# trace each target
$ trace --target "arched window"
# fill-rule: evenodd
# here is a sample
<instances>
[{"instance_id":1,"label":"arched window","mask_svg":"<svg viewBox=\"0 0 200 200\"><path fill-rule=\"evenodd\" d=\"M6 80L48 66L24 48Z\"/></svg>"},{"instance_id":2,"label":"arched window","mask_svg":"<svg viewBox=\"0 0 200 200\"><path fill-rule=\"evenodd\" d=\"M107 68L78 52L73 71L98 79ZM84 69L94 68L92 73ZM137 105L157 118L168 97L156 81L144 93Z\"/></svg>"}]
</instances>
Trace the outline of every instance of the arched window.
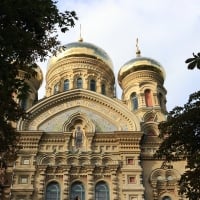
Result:
<instances>
[{"instance_id":1,"label":"arched window","mask_svg":"<svg viewBox=\"0 0 200 200\"><path fill-rule=\"evenodd\" d=\"M64 91L70 90L69 89L69 80L67 78L64 82Z\"/></svg>"},{"instance_id":2,"label":"arched window","mask_svg":"<svg viewBox=\"0 0 200 200\"><path fill-rule=\"evenodd\" d=\"M132 110L137 110L138 108L138 100L137 96L135 92L133 92L131 96Z\"/></svg>"},{"instance_id":3,"label":"arched window","mask_svg":"<svg viewBox=\"0 0 200 200\"><path fill-rule=\"evenodd\" d=\"M46 190L45 200L60 200L60 188L58 183L56 182L51 182L47 185Z\"/></svg>"},{"instance_id":4,"label":"arched window","mask_svg":"<svg viewBox=\"0 0 200 200\"><path fill-rule=\"evenodd\" d=\"M104 96L106 93L106 88L105 84L102 84L101 87L101 92Z\"/></svg>"},{"instance_id":5,"label":"arched window","mask_svg":"<svg viewBox=\"0 0 200 200\"><path fill-rule=\"evenodd\" d=\"M145 98L146 106L149 107L153 106L152 96L151 91L152 90L148 89L146 90L145 91Z\"/></svg>"},{"instance_id":6,"label":"arched window","mask_svg":"<svg viewBox=\"0 0 200 200\"><path fill-rule=\"evenodd\" d=\"M54 87L54 94L57 94L59 91L59 83L57 83Z\"/></svg>"},{"instance_id":7,"label":"arched window","mask_svg":"<svg viewBox=\"0 0 200 200\"><path fill-rule=\"evenodd\" d=\"M76 88L77 87L79 89L83 87L83 85L82 78L77 78Z\"/></svg>"},{"instance_id":8,"label":"arched window","mask_svg":"<svg viewBox=\"0 0 200 200\"><path fill-rule=\"evenodd\" d=\"M172 200L171 197L167 196L165 196L161 199L164 200Z\"/></svg>"},{"instance_id":9,"label":"arched window","mask_svg":"<svg viewBox=\"0 0 200 200\"><path fill-rule=\"evenodd\" d=\"M109 200L109 190L107 184L105 182L101 181L102 182L97 183L95 187L95 200Z\"/></svg>"},{"instance_id":10,"label":"arched window","mask_svg":"<svg viewBox=\"0 0 200 200\"><path fill-rule=\"evenodd\" d=\"M92 91L96 91L96 81L92 79L91 81L90 79L90 90Z\"/></svg>"},{"instance_id":11,"label":"arched window","mask_svg":"<svg viewBox=\"0 0 200 200\"><path fill-rule=\"evenodd\" d=\"M85 191L82 183L80 182L76 182L72 184L70 194L70 200L85 200Z\"/></svg>"}]
</instances>

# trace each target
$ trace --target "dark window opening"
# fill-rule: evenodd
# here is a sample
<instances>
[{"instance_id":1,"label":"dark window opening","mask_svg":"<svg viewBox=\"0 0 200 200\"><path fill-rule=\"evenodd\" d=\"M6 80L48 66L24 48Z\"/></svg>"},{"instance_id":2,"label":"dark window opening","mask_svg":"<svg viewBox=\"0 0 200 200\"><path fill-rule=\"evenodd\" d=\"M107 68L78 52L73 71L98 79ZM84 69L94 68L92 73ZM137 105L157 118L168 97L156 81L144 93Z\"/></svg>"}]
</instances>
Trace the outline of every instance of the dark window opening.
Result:
<instances>
[{"instance_id":1,"label":"dark window opening","mask_svg":"<svg viewBox=\"0 0 200 200\"><path fill-rule=\"evenodd\" d=\"M78 89L81 89L83 86L82 78L78 78L77 80L77 84L76 85Z\"/></svg>"},{"instance_id":2,"label":"dark window opening","mask_svg":"<svg viewBox=\"0 0 200 200\"><path fill-rule=\"evenodd\" d=\"M69 80L68 79L64 81L64 91L70 90L69 89Z\"/></svg>"},{"instance_id":3,"label":"dark window opening","mask_svg":"<svg viewBox=\"0 0 200 200\"><path fill-rule=\"evenodd\" d=\"M90 80L90 90L92 91L96 91L96 81L94 80Z\"/></svg>"},{"instance_id":4,"label":"dark window opening","mask_svg":"<svg viewBox=\"0 0 200 200\"><path fill-rule=\"evenodd\" d=\"M106 95L106 88L105 84L102 84L101 87L101 93L104 95Z\"/></svg>"},{"instance_id":5,"label":"dark window opening","mask_svg":"<svg viewBox=\"0 0 200 200\"><path fill-rule=\"evenodd\" d=\"M138 99L136 93L134 93L136 92L132 93L131 97L132 109L133 110L137 110L138 108Z\"/></svg>"}]
</instances>

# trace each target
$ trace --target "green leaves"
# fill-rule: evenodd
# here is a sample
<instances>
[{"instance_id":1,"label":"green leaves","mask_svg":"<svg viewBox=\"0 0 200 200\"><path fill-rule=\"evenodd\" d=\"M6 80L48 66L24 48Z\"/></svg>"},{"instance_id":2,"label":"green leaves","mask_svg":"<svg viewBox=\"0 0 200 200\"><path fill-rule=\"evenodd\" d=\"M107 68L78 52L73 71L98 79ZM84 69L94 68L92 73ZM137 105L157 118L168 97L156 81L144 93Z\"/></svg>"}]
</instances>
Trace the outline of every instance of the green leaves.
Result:
<instances>
[{"instance_id":1,"label":"green leaves","mask_svg":"<svg viewBox=\"0 0 200 200\"><path fill-rule=\"evenodd\" d=\"M180 193L184 195L191 200L195 200L200 199L200 178L199 180L200 174L200 90L190 95L188 102L182 107L176 107L168 114L167 121L162 122L159 126L160 132L160 136L163 140L161 145L155 156L160 158L160 157L164 158L168 161L179 160L185 159L187 163L186 170L184 174L182 175L179 183L180 185ZM167 132L167 137L165 136Z\"/></svg>"},{"instance_id":2,"label":"green leaves","mask_svg":"<svg viewBox=\"0 0 200 200\"><path fill-rule=\"evenodd\" d=\"M12 147L16 147L17 138L15 129L13 129L11 124L19 119L19 118L24 116L24 111L17 102L16 99L20 101L25 99L29 93L29 88L27 84L27 80L35 76L36 61L43 61L51 54L59 48L59 44L57 32L58 28L60 28L62 32L66 32L70 28L74 26L77 19L76 13L72 11L59 12L56 5L56 1L52 0L16 0L18 1L10 0L1 0L0 3L0 152L10 151L11 155L14 151ZM23 77L19 76L19 71L23 71Z\"/></svg>"},{"instance_id":3,"label":"green leaves","mask_svg":"<svg viewBox=\"0 0 200 200\"><path fill-rule=\"evenodd\" d=\"M198 70L199 68L200 70L200 53L194 54L193 52L193 58L188 58L185 62L187 65L188 63L188 69L193 70L196 66Z\"/></svg>"}]
</instances>

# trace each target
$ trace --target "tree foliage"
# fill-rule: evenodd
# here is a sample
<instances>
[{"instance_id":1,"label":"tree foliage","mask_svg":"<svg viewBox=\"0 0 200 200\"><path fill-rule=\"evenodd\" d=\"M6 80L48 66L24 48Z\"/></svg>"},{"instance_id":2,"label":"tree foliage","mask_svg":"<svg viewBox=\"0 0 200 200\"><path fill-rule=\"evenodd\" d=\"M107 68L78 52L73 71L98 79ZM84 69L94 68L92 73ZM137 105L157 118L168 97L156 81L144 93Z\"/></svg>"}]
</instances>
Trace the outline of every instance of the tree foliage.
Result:
<instances>
[{"instance_id":1,"label":"tree foliage","mask_svg":"<svg viewBox=\"0 0 200 200\"><path fill-rule=\"evenodd\" d=\"M24 112L15 100L15 98L20 99L25 98L28 93L28 87L25 81L26 78L29 78L35 74L36 61L44 61L47 56L51 53L53 53L57 50L60 43L58 39L57 31L59 28L62 32L66 32L69 28L74 26L75 20L77 19L76 14L74 11L59 12L55 1L51 0L1 0L0 3L0 152L6 152L11 154L16 145L18 136L17 136L14 128L12 127L11 122L16 122L20 117L24 116ZM24 78L19 78L18 73L20 69L26 72Z\"/></svg>"},{"instance_id":2,"label":"tree foliage","mask_svg":"<svg viewBox=\"0 0 200 200\"><path fill-rule=\"evenodd\" d=\"M182 107L176 107L169 113L167 117L167 121L162 122L159 126L160 132L160 136L164 139L159 149L155 155L160 158L164 156L167 161L171 161L176 160L185 159L187 163L185 173L181 177L179 184L180 184L180 193L184 195L191 200L196 200L200 199L200 139L200 91L191 94L187 103Z\"/></svg>"},{"instance_id":3,"label":"tree foliage","mask_svg":"<svg viewBox=\"0 0 200 200\"><path fill-rule=\"evenodd\" d=\"M198 70L199 68L200 70L200 52L196 54L193 53L193 57L192 58L188 58L185 62L187 65L188 63L188 69L193 70L196 66Z\"/></svg>"}]
</instances>

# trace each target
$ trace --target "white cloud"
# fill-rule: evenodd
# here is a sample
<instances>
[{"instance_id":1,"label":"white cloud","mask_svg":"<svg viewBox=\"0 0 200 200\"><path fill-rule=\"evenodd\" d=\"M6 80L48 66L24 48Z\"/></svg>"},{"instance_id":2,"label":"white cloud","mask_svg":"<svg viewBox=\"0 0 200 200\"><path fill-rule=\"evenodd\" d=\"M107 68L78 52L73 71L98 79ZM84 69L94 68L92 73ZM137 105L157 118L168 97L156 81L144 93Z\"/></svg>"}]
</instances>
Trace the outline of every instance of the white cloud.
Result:
<instances>
[{"instance_id":1,"label":"white cloud","mask_svg":"<svg viewBox=\"0 0 200 200\"><path fill-rule=\"evenodd\" d=\"M200 7L199 0L164 0L115 0L58 0L58 5L61 10L75 10L79 17L77 25L66 34L60 34L60 39L63 44L79 40L79 24L82 23L82 35L85 41L93 43L102 48L108 53L113 61L116 75L122 65L135 56L135 41L138 36L140 48L143 56L150 57L160 62L164 67L166 71L166 77L165 86L168 91L167 99L168 99L167 107L170 111L175 105L183 105L187 101L189 94L199 89L198 80L200 71L196 70L192 71L188 71L184 62L194 52L200 51ZM44 86L40 91L40 97L44 96ZM120 94L117 95L120 99Z\"/></svg>"}]
</instances>

